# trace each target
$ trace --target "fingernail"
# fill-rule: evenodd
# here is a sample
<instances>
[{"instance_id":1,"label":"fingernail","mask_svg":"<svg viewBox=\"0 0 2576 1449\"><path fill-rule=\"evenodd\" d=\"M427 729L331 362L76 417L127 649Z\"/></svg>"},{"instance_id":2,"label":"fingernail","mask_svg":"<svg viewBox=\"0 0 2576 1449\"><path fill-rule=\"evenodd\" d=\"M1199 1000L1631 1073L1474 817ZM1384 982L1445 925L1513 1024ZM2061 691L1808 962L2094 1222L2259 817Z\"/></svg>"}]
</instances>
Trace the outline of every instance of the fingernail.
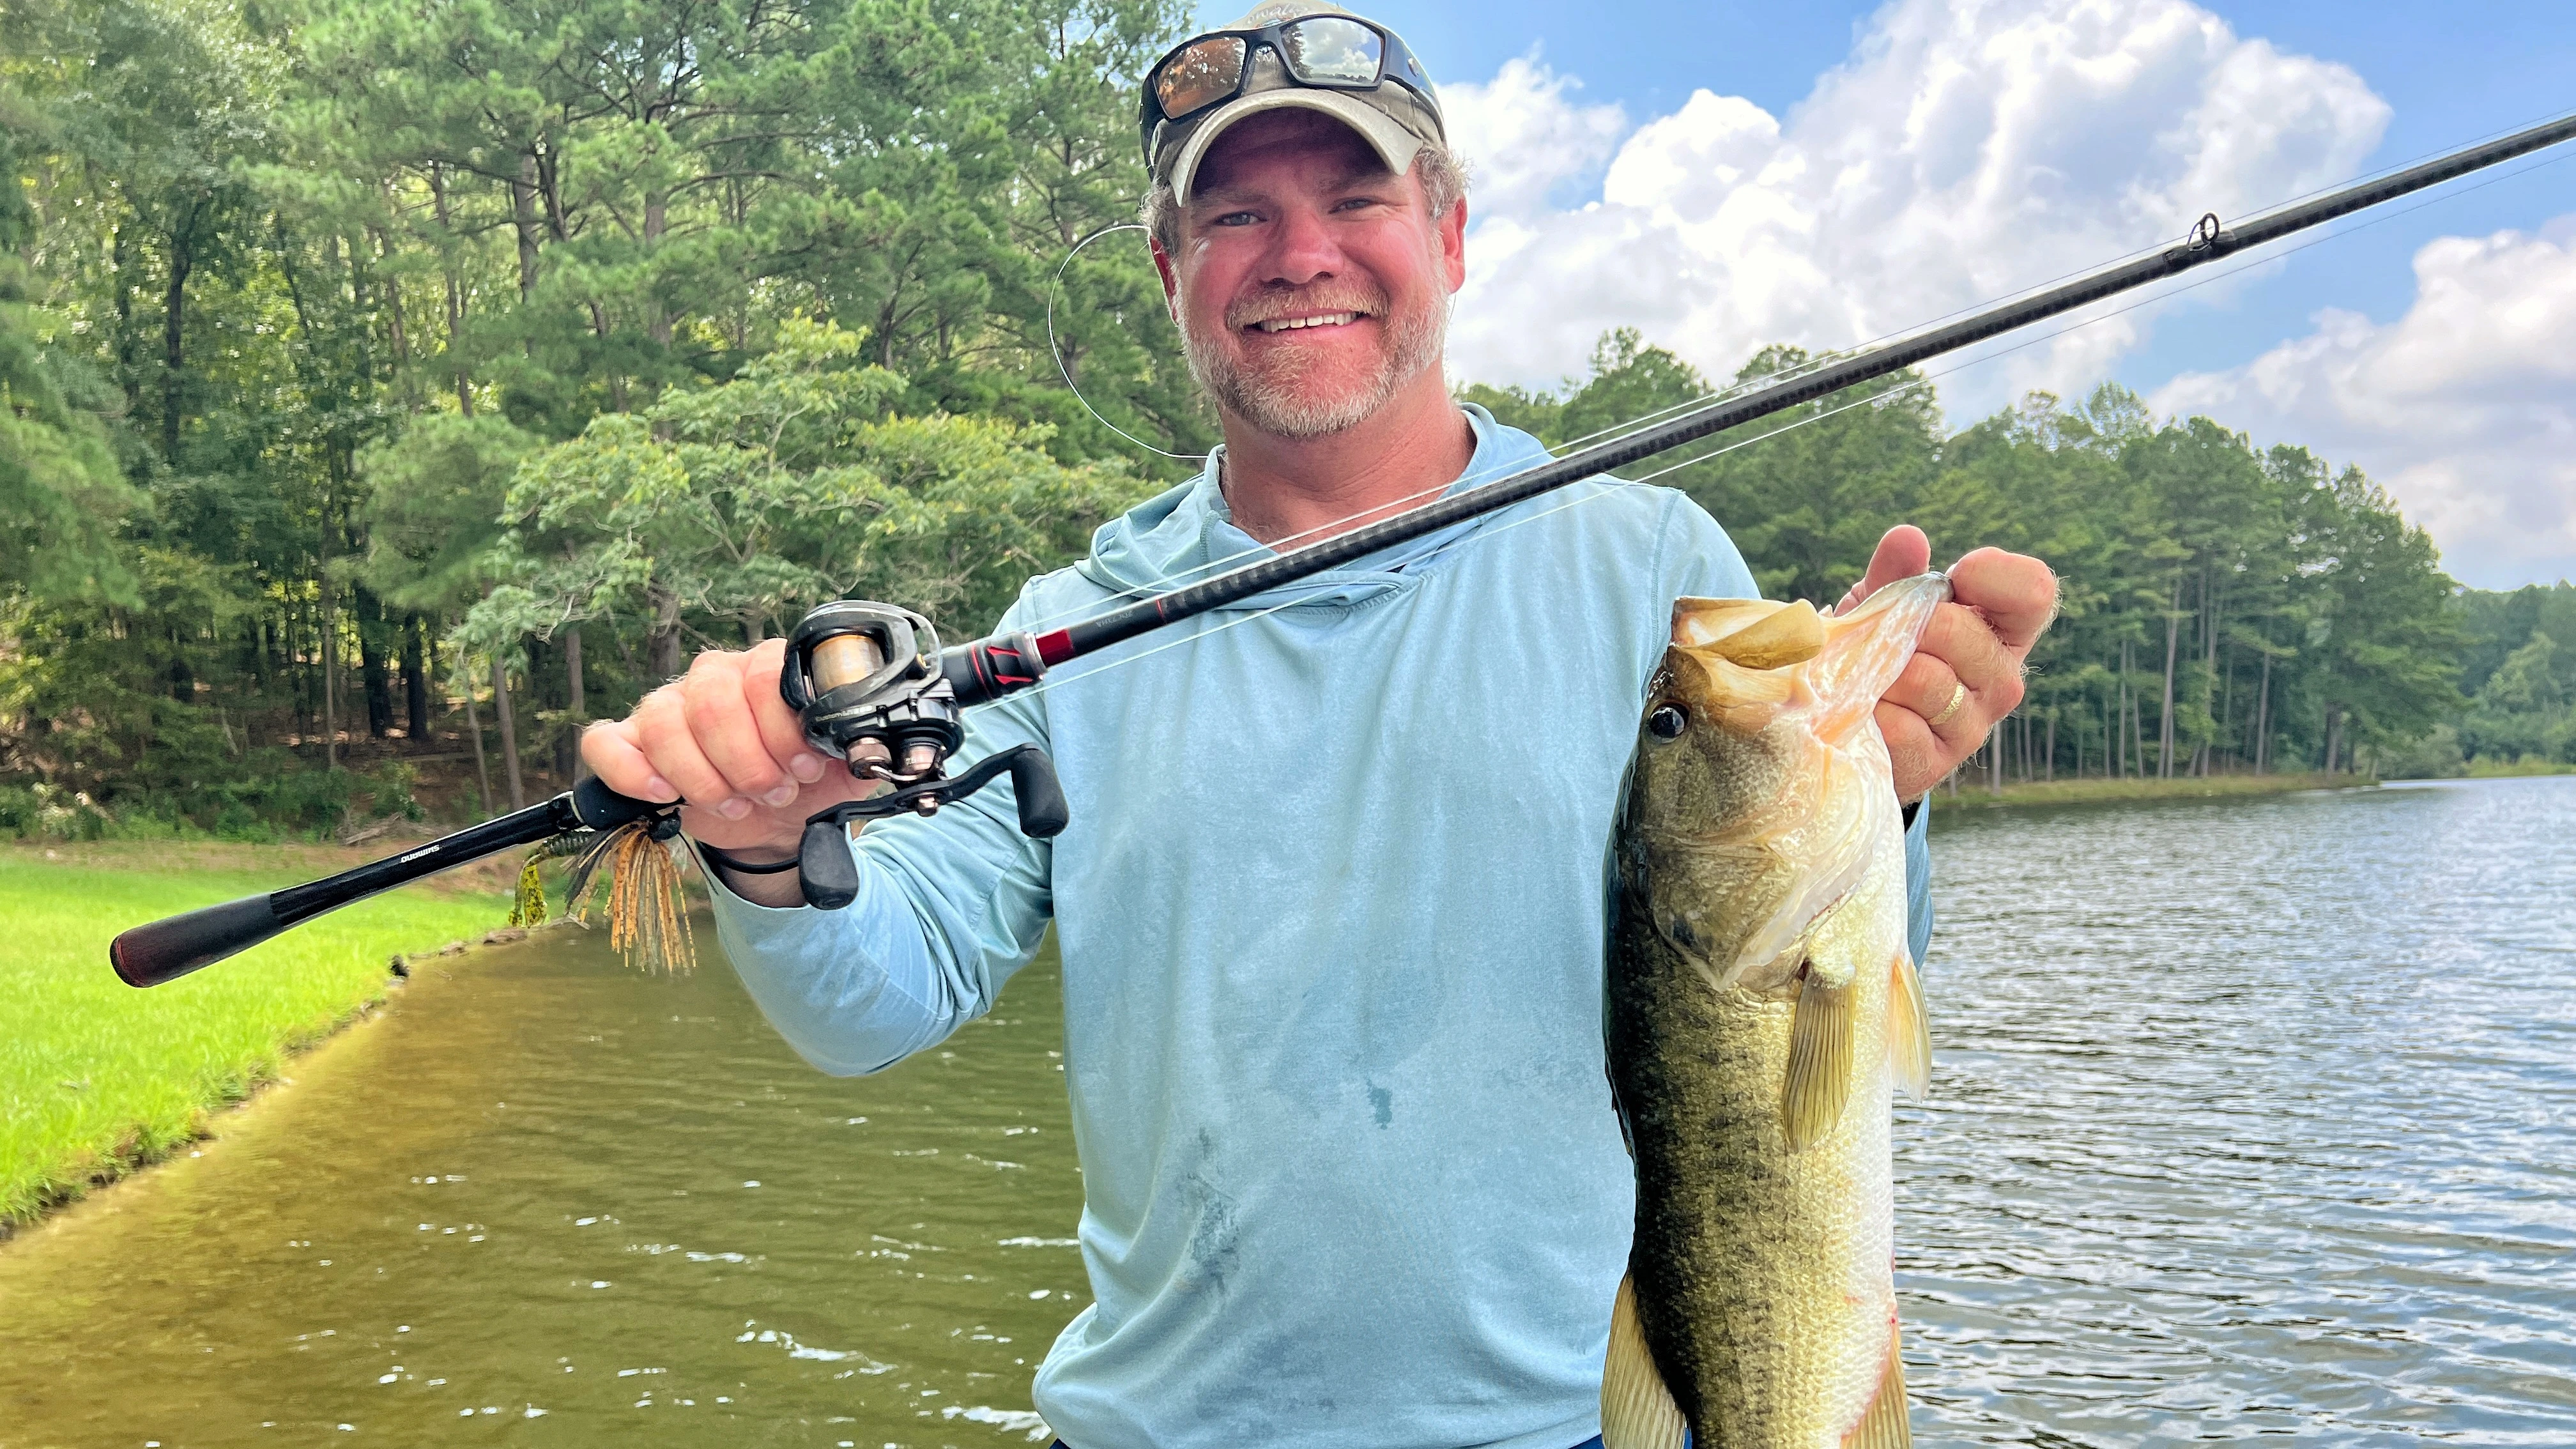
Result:
<instances>
[{"instance_id":1,"label":"fingernail","mask_svg":"<svg viewBox=\"0 0 2576 1449\"><path fill-rule=\"evenodd\" d=\"M781 807L791 804L797 797L800 792L799 787L792 782L781 785L766 793L763 799L771 807Z\"/></svg>"},{"instance_id":2,"label":"fingernail","mask_svg":"<svg viewBox=\"0 0 2576 1449\"><path fill-rule=\"evenodd\" d=\"M742 797L727 797L715 807L718 814L727 820L738 820L748 815L753 807L750 801Z\"/></svg>"},{"instance_id":3,"label":"fingernail","mask_svg":"<svg viewBox=\"0 0 2576 1449\"><path fill-rule=\"evenodd\" d=\"M810 753L800 753L791 759L788 765L789 772L798 780L805 783L811 783L820 779L824 772L824 764L820 758Z\"/></svg>"},{"instance_id":4,"label":"fingernail","mask_svg":"<svg viewBox=\"0 0 2576 1449\"><path fill-rule=\"evenodd\" d=\"M669 782L656 774L646 781L645 792L647 797L658 802L676 800L679 794Z\"/></svg>"}]
</instances>

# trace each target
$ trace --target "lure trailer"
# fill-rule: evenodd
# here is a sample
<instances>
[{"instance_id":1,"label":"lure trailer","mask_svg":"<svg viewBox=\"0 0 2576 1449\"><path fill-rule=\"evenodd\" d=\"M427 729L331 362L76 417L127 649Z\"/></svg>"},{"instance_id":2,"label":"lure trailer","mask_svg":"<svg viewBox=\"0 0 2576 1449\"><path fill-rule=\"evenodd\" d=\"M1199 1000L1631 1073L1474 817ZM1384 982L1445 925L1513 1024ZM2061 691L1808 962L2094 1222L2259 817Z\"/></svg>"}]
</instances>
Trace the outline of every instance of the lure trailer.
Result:
<instances>
[{"instance_id":1,"label":"lure trailer","mask_svg":"<svg viewBox=\"0 0 2576 1449\"><path fill-rule=\"evenodd\" d=\"M1065 829L1070 812L1050 761L1036 745L1014 746L951 777L945 765L963 738L962 711L1037 686L1050 669L1197 615L1933 358L2576 137L2576 116L2564 116L2227 225L2206 214L2183 242L1699 405L1489 483L1467 487L1383 520L1053 629L986 637L943 649L930 620L898 606L849 599L810 611L790 637L780 685L813 747L893 789L820 812L807 822L797 862L807 902L835 910L854 899L858 881L843 842L849 823L910 811L928 815L1009 773L1022 832L1046 839ZM134 987L157 985L224 958L325 912L462 863L576 832L640 832L659 842L678 834L678 806L630 799L591 779L554 798L338 875L132 927L109 947L118 976Z\"/></svg>"}]
</instances>

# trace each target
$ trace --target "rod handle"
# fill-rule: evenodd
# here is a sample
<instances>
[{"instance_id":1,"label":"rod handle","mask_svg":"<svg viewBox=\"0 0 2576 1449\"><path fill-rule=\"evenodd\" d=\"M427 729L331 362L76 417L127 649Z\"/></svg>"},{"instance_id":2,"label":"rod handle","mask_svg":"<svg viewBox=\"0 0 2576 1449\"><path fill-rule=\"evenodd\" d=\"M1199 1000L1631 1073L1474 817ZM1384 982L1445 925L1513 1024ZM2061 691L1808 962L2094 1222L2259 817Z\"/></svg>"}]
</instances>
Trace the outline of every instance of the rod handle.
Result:
<instances>
[{"instance_id":1,"label":"rod handle","mask_svg":"<svg viewBox=\"0 0 2576 1449\"><path fill-rule=\"evenodd\" d=\"M113 940L109 952L115 973L128 985L139 988L157 986L222 959L283 931L290 923L280 919L270 894L259 894L181 914L128 929Z\"/></svg>"}]
</instances>

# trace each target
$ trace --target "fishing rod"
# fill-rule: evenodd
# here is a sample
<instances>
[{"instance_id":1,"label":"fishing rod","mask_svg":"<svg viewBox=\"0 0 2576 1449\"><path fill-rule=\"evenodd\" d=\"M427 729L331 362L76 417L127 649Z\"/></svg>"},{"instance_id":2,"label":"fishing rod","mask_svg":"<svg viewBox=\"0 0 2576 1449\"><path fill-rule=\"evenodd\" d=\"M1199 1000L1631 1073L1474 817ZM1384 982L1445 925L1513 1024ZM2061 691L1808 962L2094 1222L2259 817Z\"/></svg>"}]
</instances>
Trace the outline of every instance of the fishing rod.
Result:
<instances>
[{"instance_id":1,"label":"fishing rod","mask_svg":"<svg viewBox=\"0 0 2576 1449\"><path fill-rule=\"evenodd\" d=\"M2182 242L1675 413L1628 433L1408 509L1397 515L1055 628L990 636L943 649L929 620L911 610L870 601L837 600L810 611L789 638L780 684L783 700L799 713L809 744L893 790L826 809L808 820L797 859L805 900L822 909L845 907L858 893L854 863L843 845L851 822L909 811L927 815L1010 773L1022 832L1046 839L1064 830L1070 815L1050 761L1035 745L1016 746L951 777L944 766L963 739L962 711L1037 687L1049 670L1151 632L1712 435L2483 169L2576 139L2576 116L2570 114L2228 224L2206 213ZM591 780L553 799L333 877L137 926L116 938L109 953L120 978L137 987L159 984L219 960L317 915L444 869L574 831L642 831L663 842L676 835L678 806L629 799Z\"/></svg>"}]
</instances>

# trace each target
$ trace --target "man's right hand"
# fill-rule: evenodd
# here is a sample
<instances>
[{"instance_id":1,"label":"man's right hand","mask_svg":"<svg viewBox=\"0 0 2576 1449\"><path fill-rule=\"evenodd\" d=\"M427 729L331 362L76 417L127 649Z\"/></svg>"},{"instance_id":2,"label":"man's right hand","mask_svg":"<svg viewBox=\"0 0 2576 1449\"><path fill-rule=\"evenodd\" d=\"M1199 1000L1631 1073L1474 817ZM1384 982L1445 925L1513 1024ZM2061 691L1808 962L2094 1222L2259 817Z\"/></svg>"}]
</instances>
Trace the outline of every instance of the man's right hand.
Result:
<instances>
[{"instance_id":1,"label":"man's right hand","mask_svg":"<svg viewBox=\"0 0 2576 1449\"><path fill-rule=\"evenodd\" d=\"M796 855L807 817L834 804L864 797L879 788L877 781L856 779L842 763L814 751L804 737L800 719L778 692L786 641L776 638L747 651L707 651L697 656L684 676L649 693L625 720L592 724L581 738L581 756L608 787L626 796L657 802L682 801L681 829L695 840L754 862L776 861ZM774 905L794 904L800 897L795 871L763 876L727 875L727 883L748 899Z\"/></svg>"}]
</instances>

